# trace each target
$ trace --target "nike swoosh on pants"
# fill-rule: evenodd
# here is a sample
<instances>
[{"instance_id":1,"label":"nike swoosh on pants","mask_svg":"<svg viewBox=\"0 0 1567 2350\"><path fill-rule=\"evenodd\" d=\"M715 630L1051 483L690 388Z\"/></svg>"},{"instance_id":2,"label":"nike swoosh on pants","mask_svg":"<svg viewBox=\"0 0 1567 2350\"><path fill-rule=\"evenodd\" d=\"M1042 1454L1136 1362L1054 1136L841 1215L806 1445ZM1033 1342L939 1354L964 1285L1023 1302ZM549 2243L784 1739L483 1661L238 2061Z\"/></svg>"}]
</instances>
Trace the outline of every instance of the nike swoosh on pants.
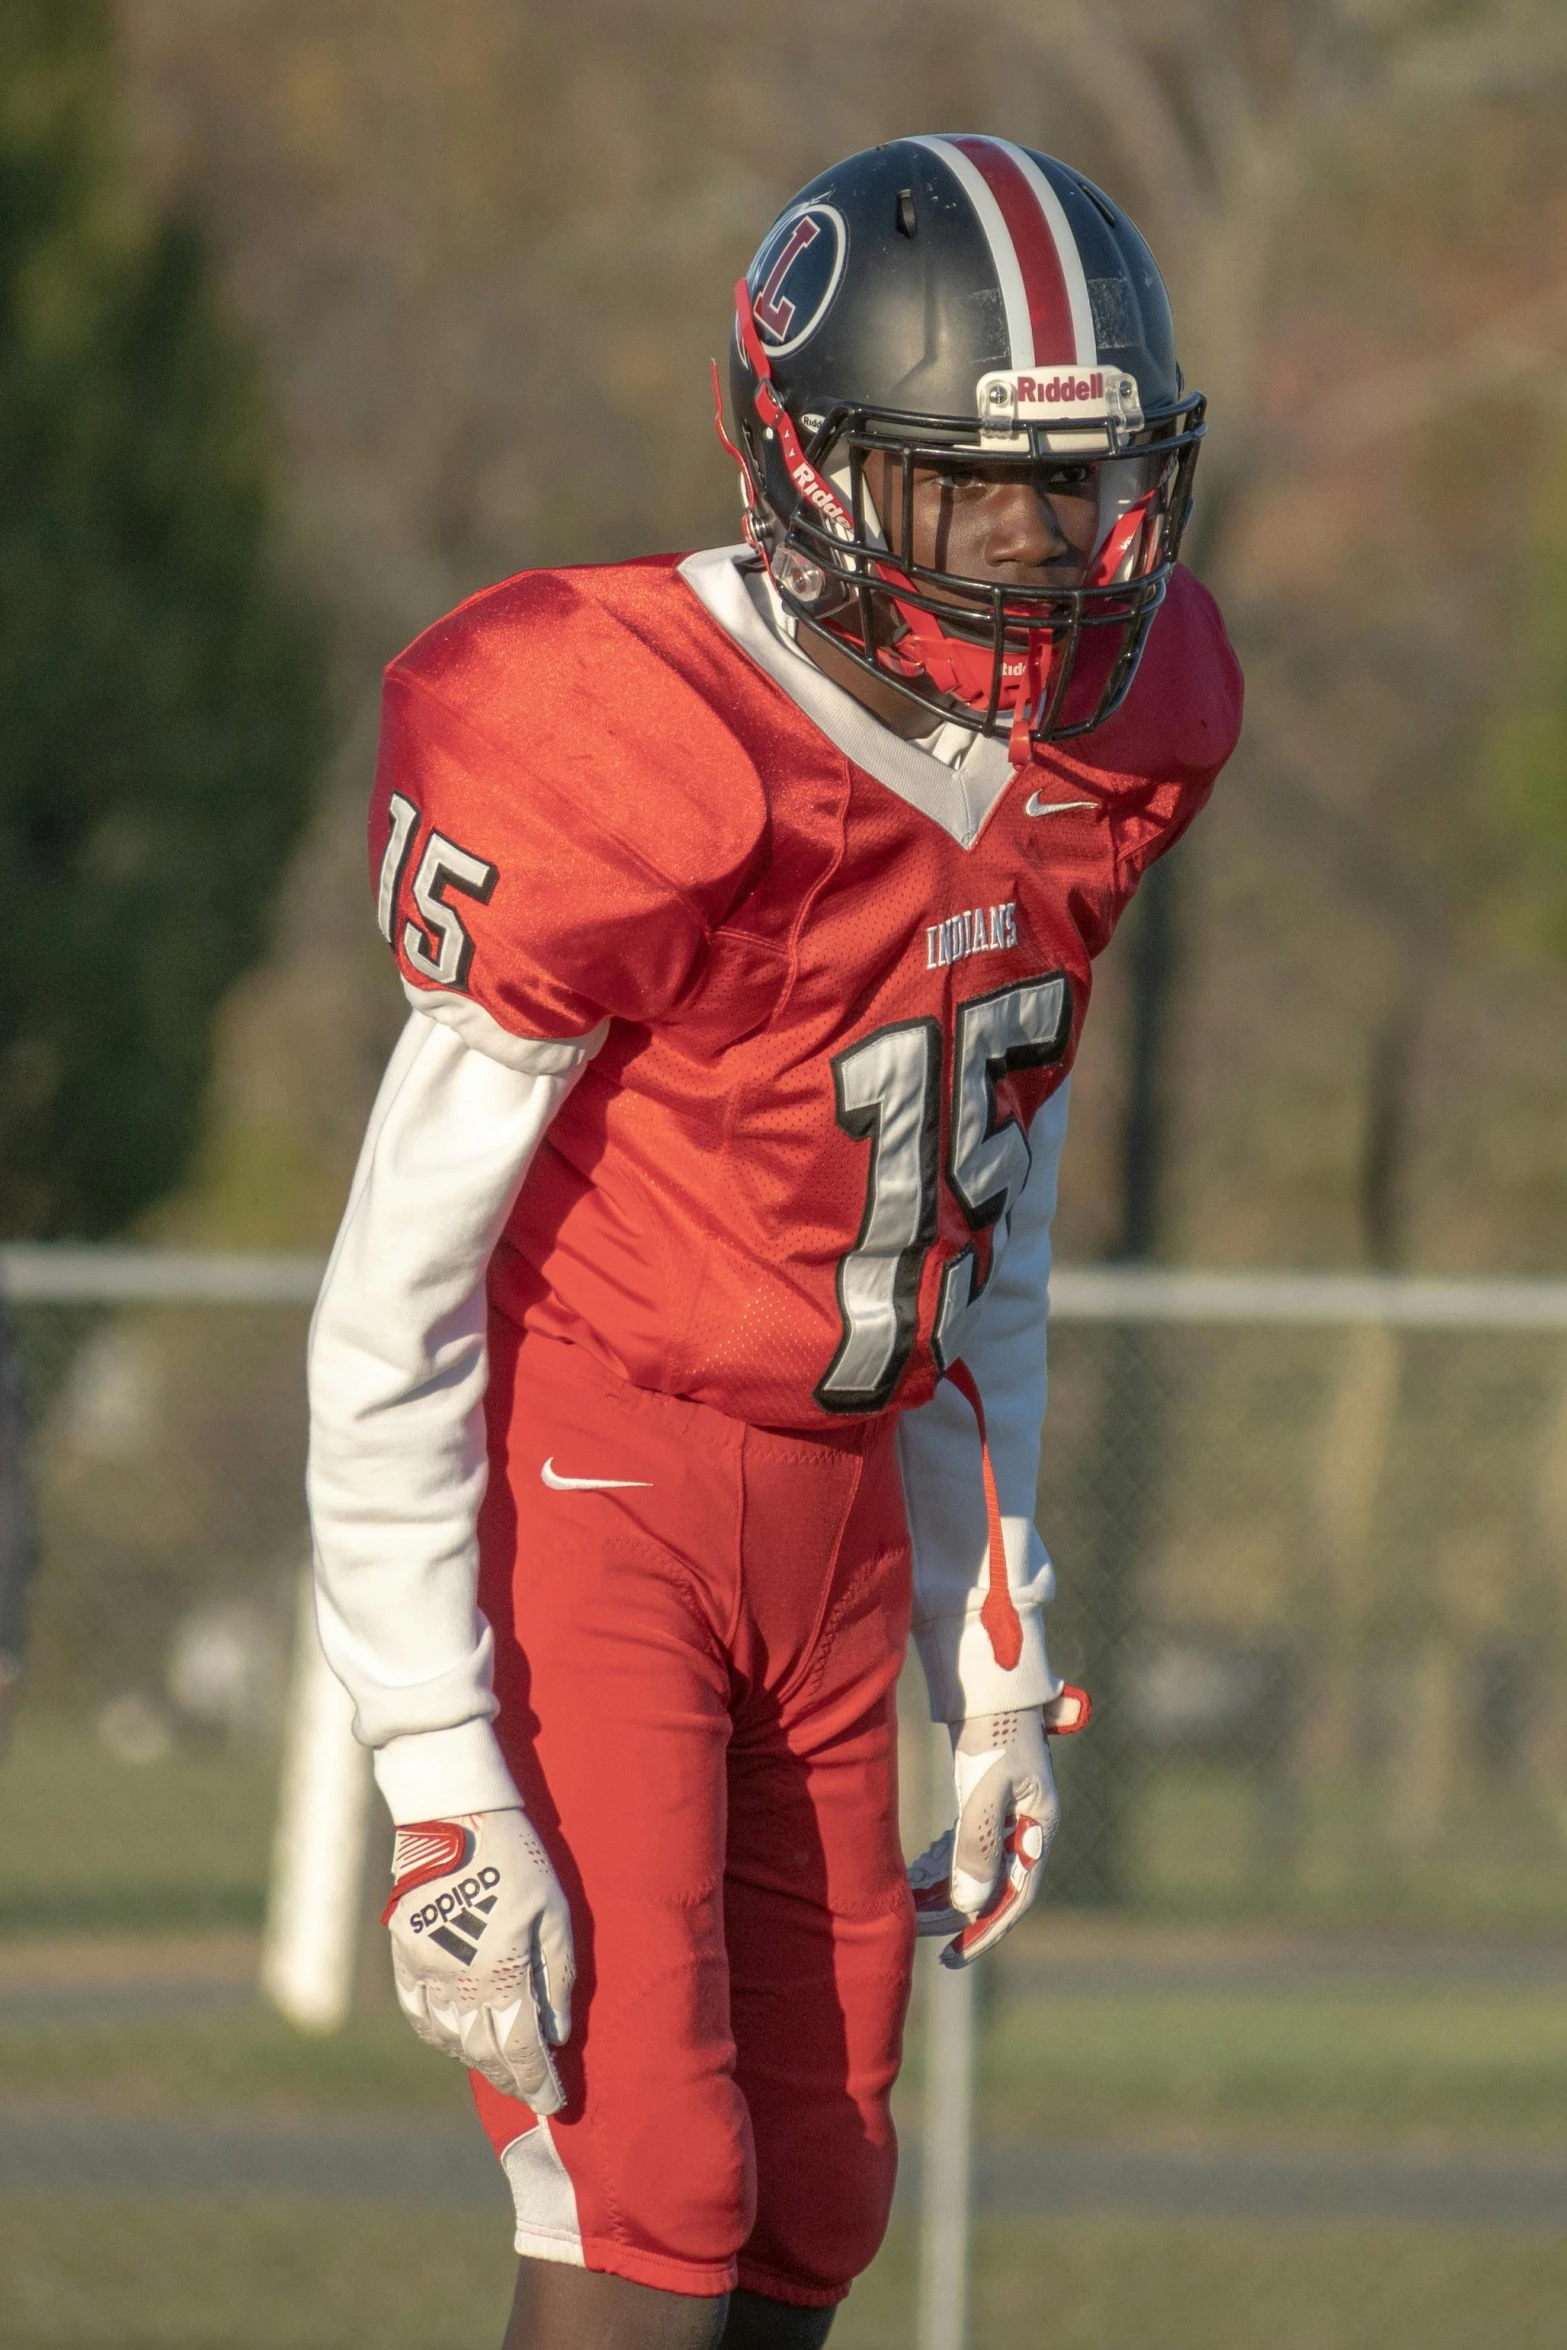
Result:
<instances>
[{"instance_id":1,"label":"nike swoosh on pants","mask_svg":"<svg viewBox=\"0 0 1567 2350\"><path fill-rule=\"evenodd\" d=\"M552 1456L544 1462L541 1471L541 1480L548 1489L555 1491L602 1490L637 1487L645 1488L650 1481L612 1478L574 1477L561 1474L555 1470Z\"/></svg>"}]
</instances>

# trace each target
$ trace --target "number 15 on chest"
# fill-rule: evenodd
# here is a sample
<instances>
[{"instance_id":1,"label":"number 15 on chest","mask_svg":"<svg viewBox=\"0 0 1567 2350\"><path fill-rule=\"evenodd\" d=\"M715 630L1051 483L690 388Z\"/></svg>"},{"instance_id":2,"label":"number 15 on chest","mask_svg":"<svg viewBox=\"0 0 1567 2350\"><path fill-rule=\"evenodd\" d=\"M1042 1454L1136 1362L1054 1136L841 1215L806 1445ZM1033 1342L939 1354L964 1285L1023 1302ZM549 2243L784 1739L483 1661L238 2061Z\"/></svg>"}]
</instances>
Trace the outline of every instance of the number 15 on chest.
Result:
<instances>
[{"instance_id":1,"label":"number 15 on chest","mask_svg":"<svg viewBox=\"0 0 1567 2350\"><path fill-rule=\"evenodd\" d=\"M950 1258L941 1271L929 1344L939 1372L956 1359L962 1322L987 1285L1005 1243L1009 1216L1028 1176L1032 1156L1023 1126L998 1101L997 1087L1009 1073L1055 1067L1065 1056L1072 1028L1072 995L1067 975L1060 970L960 1002L953 1016L951 1106L944 1166L941 1151L941 1110L947 1038L933 1017L888 1024L832 1059L838 1125L847 1135L871 1145L865 1204L855 1244L838 1262L836 1284L842 1330L834 1357L813 1393L822 1410L860 1414L884 1408L902 1379L919 1335L919 1302L925 1263L938 1238L943 1183L974 1239ZM988 1267L980 1274L977 1235L992 1232Z\"/></svg>"}]
</instances>

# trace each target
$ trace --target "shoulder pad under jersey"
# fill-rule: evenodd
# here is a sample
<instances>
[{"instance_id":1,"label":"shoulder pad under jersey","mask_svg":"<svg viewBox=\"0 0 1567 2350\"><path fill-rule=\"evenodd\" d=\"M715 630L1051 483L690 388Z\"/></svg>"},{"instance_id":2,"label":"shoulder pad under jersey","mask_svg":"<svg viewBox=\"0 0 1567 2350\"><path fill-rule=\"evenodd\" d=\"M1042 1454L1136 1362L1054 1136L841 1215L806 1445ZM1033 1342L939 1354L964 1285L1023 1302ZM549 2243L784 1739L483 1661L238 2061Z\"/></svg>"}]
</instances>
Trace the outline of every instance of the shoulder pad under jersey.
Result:
<instances>
[{"instance_id":1,"label":"shoulder pad under jersey","mask_svg":"<svg viewBox=\"0 0 1567 2350\"><path fill-rule=\"evenodd\" d=\"M481 593L427 631L388 669L370 844L380 920L410 986L466 991L513 1034L577 1036L606 1016L650 1018L678 997L711 933L753 876L766 834L766 805L756 770L713 696L694 684L660 648L665 632L672 652L695 607L668 567L634 564L587 572L530 572Z\"/></svg>"}]
</instances>

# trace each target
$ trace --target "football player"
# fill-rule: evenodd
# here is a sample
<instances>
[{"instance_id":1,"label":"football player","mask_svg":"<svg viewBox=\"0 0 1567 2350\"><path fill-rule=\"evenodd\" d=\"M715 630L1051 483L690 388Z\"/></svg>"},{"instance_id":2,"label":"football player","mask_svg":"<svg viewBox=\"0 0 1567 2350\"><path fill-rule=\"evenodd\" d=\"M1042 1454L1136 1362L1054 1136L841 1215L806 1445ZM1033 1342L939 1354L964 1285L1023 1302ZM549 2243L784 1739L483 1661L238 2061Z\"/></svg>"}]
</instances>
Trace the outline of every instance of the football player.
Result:
<instances>
[{"instance_id":1,"label":"football player","mask_svg":"<svg viewBox=\"0 0 1567 2350\"><path fill-rule=\"evenodd\" d=\"M1098 955L1143 873L1198 812L1237 735L1240 681L1213 601L1177 561L1204 413L1177 367L1168 300L1150 251L1118 205L1064 163L993 137L896 140L824 172L782 212L738 289L728 380L745 540L715 551L521 575L474 597L391 664L370 833L376 906L412 1009L379 1096L312 1333L312 1487L322 1634L398 1829L389 1922L399 1996L420 2035L462 2061L515 2199L520 2275L509 2345L809 2350L883 2237L896 2169L890 2112L918 1913L965 1964L1026 1909L1057 1815L1046 1737L1086 1712L1050 1669L1041 1622L1052 1569L1032 1522L1044 1397L1048 1242L1071 1070ZM953 1733L956 1829L907 1876L896 1838L894 1688L912 1618L935 1717Z\"/></svg>"}]
</instances>

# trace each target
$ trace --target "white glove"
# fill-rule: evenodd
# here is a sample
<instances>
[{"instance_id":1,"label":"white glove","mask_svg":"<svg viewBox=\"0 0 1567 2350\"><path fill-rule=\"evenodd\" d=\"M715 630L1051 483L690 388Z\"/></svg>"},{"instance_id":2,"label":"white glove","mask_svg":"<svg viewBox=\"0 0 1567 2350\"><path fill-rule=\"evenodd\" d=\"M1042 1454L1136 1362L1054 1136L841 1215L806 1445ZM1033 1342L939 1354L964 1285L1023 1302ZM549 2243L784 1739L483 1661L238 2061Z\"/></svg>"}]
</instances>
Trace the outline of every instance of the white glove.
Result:
<instances>
[{"instance_id":1,"label":"white glove","mask_svg":"<svg viewBox=\"0 0 1567 2350\"><path fill-rule=\"evenodd\" d=\"M397 1999L422 2040L482 2074L497 2089L525 2101L537 2114L553 2114L565 2100L550 2048L568 2039L574 1967L571 1924L565 1895L534 1829L520 1807L398 1827L394 1854L392 1894L382 1918L390 1930Z\"/></svg>"},{"instance_id":2,"label":"white glove","mask_svg":"<svg viewBox=\"0 0 1567 2350\"><path fill-rule=\"evenodd\" d=\"M1047 1742L1048 1735L1073 1733L1087 1722L1092 1707L1085 1691L1068 1686L1046 1707L972 1717L954 1728L954 1766L958 1811L956 1823L911 1865L909 1875L919 1936L955 1935L941 1959L949 1967L965 1966L995 1946L1026 1912L1037 1893L1042 1867L1059 1820L1059 1806Z\"/></svg>"}]
</instances>

